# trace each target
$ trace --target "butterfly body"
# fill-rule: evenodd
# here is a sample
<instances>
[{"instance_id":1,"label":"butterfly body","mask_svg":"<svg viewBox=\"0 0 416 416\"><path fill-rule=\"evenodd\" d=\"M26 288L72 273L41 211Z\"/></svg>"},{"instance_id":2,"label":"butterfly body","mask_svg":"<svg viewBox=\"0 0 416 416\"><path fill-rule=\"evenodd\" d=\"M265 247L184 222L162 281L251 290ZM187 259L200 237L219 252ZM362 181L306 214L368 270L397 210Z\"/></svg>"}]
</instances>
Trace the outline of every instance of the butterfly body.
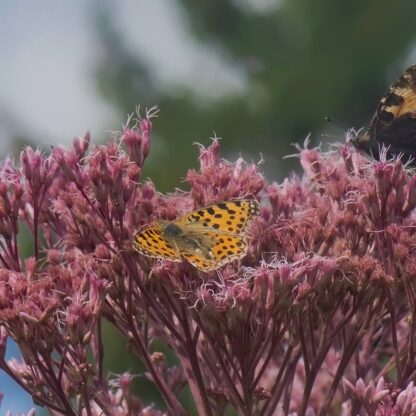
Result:
<instances>
[{"instance_id":1,"label":"butterfly body","mask_svg":"<svg viewBox=\"0 0 416 416\"><path fill-rule=\"evenodd\" d=\"M356 147L379 159L381 147L384 146L388 157L392 157L402 155L404 162L416 158L416 64L407 69L391 87L387 93L381 100L372 119L366 132L360 134L351 141Z\"/></svg>"},{"instance_id":2,"label":"butterfly body","mask_svg":"<svg viewBox=\"0 0 416 416\"><path fill-rule=\"evenodd\" d=\"M207 234L208 230L204 230L203 232L197 228L191 223L193 225L181 225L170 222L164 223L160 223L163 237L173 247L180 253L183 252L194 252L203 257L209 259L214 258L210 249L211 243L211 239L209 234Z\"/></svg>"},{"instance_id":3,"label":"butterfly body","mask_svg":"<svg viewBox=\"0 0 416 416\"><path fill-rule=\"evenodd\" d=\"M259 204L256 200L243 199L224 202L194 211L174 221L159 221L150 227L139 232L134 236L133 247L140 253L148 257L161 258L178 262L185 259L198 269L204 271L214 270L234 260L243 258L247 252L246 229L249 223L259 212Z\"/></svg>"}]
</instances>

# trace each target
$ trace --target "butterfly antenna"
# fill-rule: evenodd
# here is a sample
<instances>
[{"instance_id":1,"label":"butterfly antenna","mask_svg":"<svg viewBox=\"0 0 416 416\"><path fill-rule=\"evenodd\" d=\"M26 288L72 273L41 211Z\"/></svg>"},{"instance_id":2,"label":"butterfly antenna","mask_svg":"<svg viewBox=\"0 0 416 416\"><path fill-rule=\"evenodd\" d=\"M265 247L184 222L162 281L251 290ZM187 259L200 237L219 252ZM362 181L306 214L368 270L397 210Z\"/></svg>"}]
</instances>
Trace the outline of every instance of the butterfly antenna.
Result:
<instances>
[{"instance_id":1,"label":"butterfly antenna","mask_svg":"<svg viewBox=\"0 0 416 416\"><path fill-rule=\"evenodd\" d=\"M341 131L343 136L348 137L351 133L351 129L348 129L334 122L330 117L326 116L325 119L326 122L330 123L334 126L335 126L337 130ZM339 140L339 136L334 134L324 134L324 133L320 136L323 137L328 138L333 140L335 139L336 141Z\"/></svg>"},{"instance_id":2,"label":"butterfly antenna","mask_svg":"<svg viewBox=\"0 0 416 416\"><path fill-rule=\"evenodd\" d=\"M336 127L336 128L340 130L345 134L347 133L348 129L346 127L342 126L339 124L334 122L330 117L326 116L325 119L325 121L331 124Z\"/></svg>"}]
</instances>

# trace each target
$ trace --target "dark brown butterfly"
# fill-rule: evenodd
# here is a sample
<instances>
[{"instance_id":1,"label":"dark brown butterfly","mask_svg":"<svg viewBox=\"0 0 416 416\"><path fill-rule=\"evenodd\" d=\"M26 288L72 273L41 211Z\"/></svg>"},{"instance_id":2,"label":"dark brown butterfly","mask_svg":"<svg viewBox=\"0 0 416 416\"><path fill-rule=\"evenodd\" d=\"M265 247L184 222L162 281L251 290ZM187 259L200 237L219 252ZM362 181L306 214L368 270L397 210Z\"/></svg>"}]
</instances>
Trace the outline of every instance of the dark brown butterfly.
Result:
<instances>
[{"instance_id":1,"label":"dark brown butterfly","mask_svg":"<svg viewBox=\"0 0 416 416\"><path fill-rule=\"evenodd\" d=\"M357 148L363 150L377 159L379 159L380 151L383 145L386 149L388 158L402 154L403 163L413 158L413 163L416 163L416 64L405 70L399 78L390 88L387 93L381 100L372 119L366 132L365 132L350 140Z\"/></svg>"}]
</instances>

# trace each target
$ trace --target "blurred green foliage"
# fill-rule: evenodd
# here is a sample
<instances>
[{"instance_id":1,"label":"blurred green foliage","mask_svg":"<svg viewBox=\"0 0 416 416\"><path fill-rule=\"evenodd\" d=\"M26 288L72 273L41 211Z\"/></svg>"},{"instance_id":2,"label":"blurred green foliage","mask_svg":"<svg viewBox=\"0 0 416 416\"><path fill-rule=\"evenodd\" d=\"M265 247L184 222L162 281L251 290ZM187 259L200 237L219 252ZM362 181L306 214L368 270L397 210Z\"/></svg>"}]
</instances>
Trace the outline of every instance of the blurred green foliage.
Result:
<instances>
[{"instance_id":1,"label":"blurred green foliage","mask_svg":"<svg viewBox=\"0 0 416 416\"><path fill-rule=\"evenodd\" d=\"M178 184L188 168L196 164L196 150L191 144L195 141L207 143L213 132L224 139L222 144L225 155L250 154L256 161L262 153L266 159L265 170L272 179L282 179L294 165L293 159L282 160L283 156L295 152L290 143L301 143L311 131L313 143L345 139L339 130L336 138L322 139L320 133L331 130L331 126L324 126L324 116L329 116L347 126L363 127L369 119L380 97L403 68L403 61L409 58L416 34L414 19L416 15L416 3L412 0L369 0L365 2L354 0L269 0L264 8L255 7L256 0L177 0L186 15L189 34L203 45L209 44L243 71L247 80L247 88L244 95L225 95L215 100L197 99L191 89L178 88L162 89L156 84L150 69L140 57L140 51L131 52L126 47L120 30L111 18L111 9L100 7L96 14L96 27L107 57L96 70L98 86L104 98L115 106L123 117L138 105L147 106L159 105L162 116L155 123L154 145L163 151L152 154L145 173L153 179L161 190L172 190Z\"/></svg>"}]
</instances>

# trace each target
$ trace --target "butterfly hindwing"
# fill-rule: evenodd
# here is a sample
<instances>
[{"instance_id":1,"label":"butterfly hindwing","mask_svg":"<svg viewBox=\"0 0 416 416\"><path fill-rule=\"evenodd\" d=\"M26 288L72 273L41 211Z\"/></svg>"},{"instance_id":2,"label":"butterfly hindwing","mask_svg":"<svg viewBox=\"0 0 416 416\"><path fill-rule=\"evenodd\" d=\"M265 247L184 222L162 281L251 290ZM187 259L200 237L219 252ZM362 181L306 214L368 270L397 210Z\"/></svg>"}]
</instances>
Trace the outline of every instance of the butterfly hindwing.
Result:
<instances>
[{"instance_id":1,"label":"butterfly hindwing","mask_svg":"<svg viewBox=\"0 0 416 416\"><path fill-rule=\"evenodd\" d=\"M181 250L180 252L181 256L187 259L194 266L204 271L209 271L214 270L232 261L243 258L246 255L248 246L244 238L240 236L232 236L228 234L221 234L213 232L205 231L203 233L205 241L209 241L209 247L206 247L206 250L200 251Z\"/></svg>"},{"instance_id":2,"label":"butterfly hindwing","mask_svg":"<svg viewBox=\"0 0 416 416\"><path fill-rule=\"evenodd\" d=\"M171 244L163 237L162 232L160 228L155 226L143 230L135 234L133 242L133 247L140 253L150 257L159 258L163 258L168 259L172 261L181 261L181 258L179 254Z\"/></svg>"},{"instance_id":3,"label":"butterfly hindwing","mask_svg":"<svg viewBox=\"0 0 416 416\"><path fill-rule=\"evenodd\" d=\"M403 154L403 161L406 162L411 158L416 158L416 114L412 115L401 116L395 119L378 134L378 141L383 144L387 148L390 155L396 155Z\"/></svg>"},{"instance_id":4,"label":"butterfly hindwing","mask_svg":"<svg viewBox=\"0 0 416 416\"><path fill-rule=\"evenodd\" d=\"M243 258L247 254L247 250L248 246L244 238L237 236L231 236L227 234L218 234L213 237L213 245L212 243L211 251L216 262L222 265L230 261Z\"/></svg>"},{"instance_id":5,"label":"butterfly hindwing","mask_svg":"<svg viewBox=\"0 0 416 416\"><path fill-rule=\"evenodd\" d=\"M187 251L181 251L180 253L183 258L184 258L191 264L198 269L202 271L207 272L215 270L220 266L212 259L207 258L197 254Z\"/></svg>"}]
</instances>

